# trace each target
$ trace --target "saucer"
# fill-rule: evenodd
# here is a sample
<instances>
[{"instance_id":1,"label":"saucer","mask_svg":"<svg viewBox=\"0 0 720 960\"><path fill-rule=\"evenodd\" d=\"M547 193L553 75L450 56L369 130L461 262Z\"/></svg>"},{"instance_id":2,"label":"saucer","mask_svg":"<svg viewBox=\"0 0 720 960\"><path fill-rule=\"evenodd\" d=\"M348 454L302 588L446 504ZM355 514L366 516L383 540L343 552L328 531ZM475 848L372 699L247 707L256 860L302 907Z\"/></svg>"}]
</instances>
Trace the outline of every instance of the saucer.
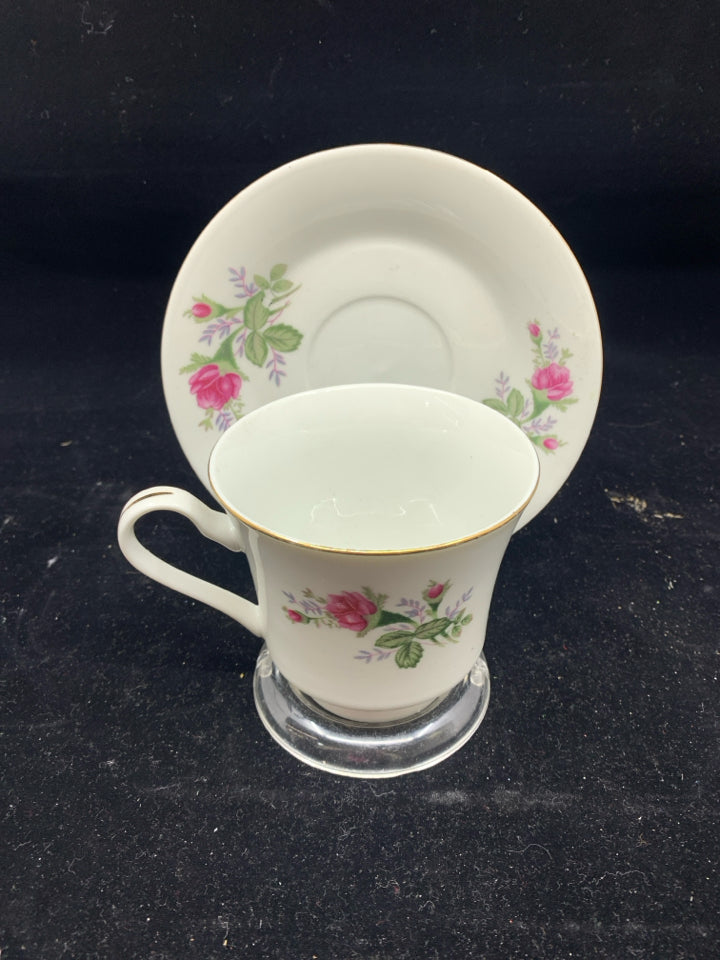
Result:
<instances>
[{"instance_id":1,"label":"saucer","mask_svg":"<svg viewBox=\"0 0 720 960\"><path fill-rule=\"evenodd\" d=\"M485 403L512 419L535 443L542 467L538 491L517 527L530 521L560 489L579 458L593 424L601 388L602 348L597 314L587 282L569 247L546 217L523 195L493 174L459 158L424 148L386 144L369 144L332 149L288 163L247 187L219 212L196 240L177 277L168 302L162 337L162 379L171 422L188 461L208 490L207 462L219 435L245 413L283 396L313 388L353 382L397 382L439 387ZM380 464L393 450L357 451Z\"/></svg>"}]
</instances>

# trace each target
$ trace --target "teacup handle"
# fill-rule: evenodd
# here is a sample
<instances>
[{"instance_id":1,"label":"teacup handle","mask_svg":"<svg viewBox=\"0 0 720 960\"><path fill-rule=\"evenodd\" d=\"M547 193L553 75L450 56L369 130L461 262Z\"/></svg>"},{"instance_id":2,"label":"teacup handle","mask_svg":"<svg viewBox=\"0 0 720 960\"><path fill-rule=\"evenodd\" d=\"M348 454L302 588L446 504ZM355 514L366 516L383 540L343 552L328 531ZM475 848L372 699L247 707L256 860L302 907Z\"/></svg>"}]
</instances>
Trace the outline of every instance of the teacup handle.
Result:
<instances>
[{"instance_id":1,"label":"teacup handle","mask_svg":"<svg viewBox=\"0 0 720 960\"><path fill-rule=\"evenodd\" d=\"M239 622L255 635L263 637L263 617L259 606L227 590L179 569L158 557L140 543L135 534L135 525L141 517L156 511L168 511L178 513L190 520L203 535L235 552L246 552L239 529L226 513L211 509L190 493L177 488L159 486L146 489L133 496L122 509L118 525L118 543L126 559L141 572L160 583L217 609Z\"/></svg>"}]
</instances>

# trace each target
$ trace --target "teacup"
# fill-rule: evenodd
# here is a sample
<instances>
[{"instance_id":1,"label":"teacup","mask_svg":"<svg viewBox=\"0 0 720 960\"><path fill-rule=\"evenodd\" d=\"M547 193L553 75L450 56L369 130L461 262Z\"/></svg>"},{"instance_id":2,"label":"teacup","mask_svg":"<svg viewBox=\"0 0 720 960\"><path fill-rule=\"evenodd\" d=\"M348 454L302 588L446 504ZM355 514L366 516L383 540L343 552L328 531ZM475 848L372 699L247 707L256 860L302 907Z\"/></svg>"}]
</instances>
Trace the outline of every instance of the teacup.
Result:
<instances>
[{"instance_id":1,"label":"teacup","mask_svg":"<svg viewBox=\"0 0 720 960\"><path fill-rule=\"evenodd\" d=\"M211 510L188 492L170 487L154 487L137 494L125 505L119 521L118 542L129 563L155 580L226 613L266 642L272 667L309 709L348 725L399 725L432 709L469 676L481 656L493 588L506 545L539 480L539 462L532 443L516 425L489 407L459 395L426 387L377 383L336 386L293 394L251 411L223 434L212 451L208 466L210 484L224 511ZM189 518L204 536L247 555L256 589L257 604L170 565L141 546L133 527L143 515L160 510L174 511Z\"/></svg>"}]
</instances>

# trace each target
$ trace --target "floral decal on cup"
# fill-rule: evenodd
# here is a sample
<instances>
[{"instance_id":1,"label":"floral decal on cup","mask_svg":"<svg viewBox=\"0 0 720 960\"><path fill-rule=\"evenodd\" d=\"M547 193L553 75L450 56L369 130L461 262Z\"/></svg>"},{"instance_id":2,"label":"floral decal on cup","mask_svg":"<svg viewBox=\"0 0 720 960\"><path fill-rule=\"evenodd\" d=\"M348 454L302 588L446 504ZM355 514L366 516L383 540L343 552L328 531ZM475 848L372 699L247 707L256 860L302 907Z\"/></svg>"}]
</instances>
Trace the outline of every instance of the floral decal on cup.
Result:
<instances>
[{"instance_id":1,"label":"floral decal on cup","mask_svg":"<svg viewBox=\"0 0 720 960\"><path fill-rule=\"evenodd\" d=\"M204 295L195 299L194 305L184 314L204 327L198 342L215 351L211 353L192 352L189 363L180 369L181 375L191 374L188 381L190 391L205 414L198 424L207 430L225 430L243 414L242 388L249 377L240 367L239 361L244 359L253 365L267 370L269 379L279 387L285 374L286 354L300 347L303 336L296 328L280 320L290 305L290 298L300 287L286 277L287 264L278 263L272 267L267 277L257 274L249 281L245 267L230 270L230 282L235 288L235 299L241 301L228 306Z\"/></svg>"},{"instance_id":2,"label":"floral decal on cup","mask_svg":"<svg viewBox=\"0 0 720 960\"><path fill-rule=\"evenodd\" d=\"M322 597L308 588L303 591L300 599L285 591L289 604L282 607L289 620L296 624L313 624L318 627L349 629L358 639L381 629L372 639L372 649L360 649L354 658L368 663L381 661L393 656L396 665L403 669L417 667L428 646L443 646L450 642L457 643L463 630L474 618L465 606L472 594L472 588L463 593L452 606L445 602L452 585L451 581L430 580L418 599L402 597L392 608L388 608L389 595L376 593L367 586L358 591L348 590ZM441 614L440 608L444 603L445 607Z\"/></svg>"},{"instance_id":3,"label":"floral decal on cup","mask_svg":"<svg viewBox=\"0 0 720 960\"><path fill-rule=\"evenodd\" d=\"M526 382L529 388L528 397L516 387L511 387L510 378L502 372L496 379L496 396L482 402L505 415L520 427L534 443L547 453L552 453L565 443L554 430L558 423L555 412L563 413L578 400L573 395L574 385L567 362L573 355L567 348L560 348L559 342L560 334L556 328L545 333L537 322L527 324L533 351L534 373Z\"/></svg>"}]
</instances>

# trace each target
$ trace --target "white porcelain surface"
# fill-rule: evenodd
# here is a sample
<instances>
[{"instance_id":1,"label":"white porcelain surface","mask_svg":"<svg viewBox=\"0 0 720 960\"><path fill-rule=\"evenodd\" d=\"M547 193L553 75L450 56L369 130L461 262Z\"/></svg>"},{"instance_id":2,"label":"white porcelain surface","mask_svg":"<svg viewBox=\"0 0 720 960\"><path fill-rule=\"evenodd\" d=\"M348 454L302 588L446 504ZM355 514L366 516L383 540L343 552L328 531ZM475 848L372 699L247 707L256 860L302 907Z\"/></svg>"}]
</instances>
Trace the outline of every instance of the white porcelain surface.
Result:
<instances>
[{"instance_id":1,"label":"white porcelain surface","mask_svg":"<svg viewBox=\"0 0 720 960\"><path fill-rule=\"evenodd\" d=\"M465 397L429 388L392 384L357 384L308 391L262 407L244 417L222 436L209 461L210 482L227 512L213 511L185 491L159 487L138 493L123 509L117 534L124 554L136 567L161 583L220 609L266 640L273 661L288 683L341 716L366 722L401 719L447 693L468 675L481 654L492 591L502 557L520 515L536 490L539 474L537 451L522 431L497 412ZM143 515L160 510L177 511L190 519L204 535L248 556L259 601L255 604L165 563L140 544L133 529Z\"/></svg>"},{"instance_id":2,"label":"white porcelain surface","mask_svg":"<svg viewBox=\"0 0 720 960\"><path fill-rule=\"evenodd\" d=\"M542 463L539 490L520 522L525 523L547 504L573 469L592 427L601 385L602 351L597 315L585 278L567 245L547 219L521 194L494 175L455 157L421 148L374 143L331 150L288 163L252 184L220 211L196 241L177 277L167 308L162 343L163 386L173 426L189 462L207 486L207 461L217 438L237 419L279 397L323 386L370 381L412 383L445 389L492 405L520 425L536 446Z\"/></svg>"},{"instance_id":3,"label":"white porcelain surface","mask_svg":"<svg viewBox=\"0 0 720 960\"><path fill-rule=\"evenodd\" d=\"M219 502L248 525L283 540L334 550L361 552L424 550L476 536L511 519L532 497L537 479L537 454L516 426L482 404L448 392L391 384L358 384L308 391L257 409L221 436L209 459L210 484Z\"/></svg>"}]
</instances>

